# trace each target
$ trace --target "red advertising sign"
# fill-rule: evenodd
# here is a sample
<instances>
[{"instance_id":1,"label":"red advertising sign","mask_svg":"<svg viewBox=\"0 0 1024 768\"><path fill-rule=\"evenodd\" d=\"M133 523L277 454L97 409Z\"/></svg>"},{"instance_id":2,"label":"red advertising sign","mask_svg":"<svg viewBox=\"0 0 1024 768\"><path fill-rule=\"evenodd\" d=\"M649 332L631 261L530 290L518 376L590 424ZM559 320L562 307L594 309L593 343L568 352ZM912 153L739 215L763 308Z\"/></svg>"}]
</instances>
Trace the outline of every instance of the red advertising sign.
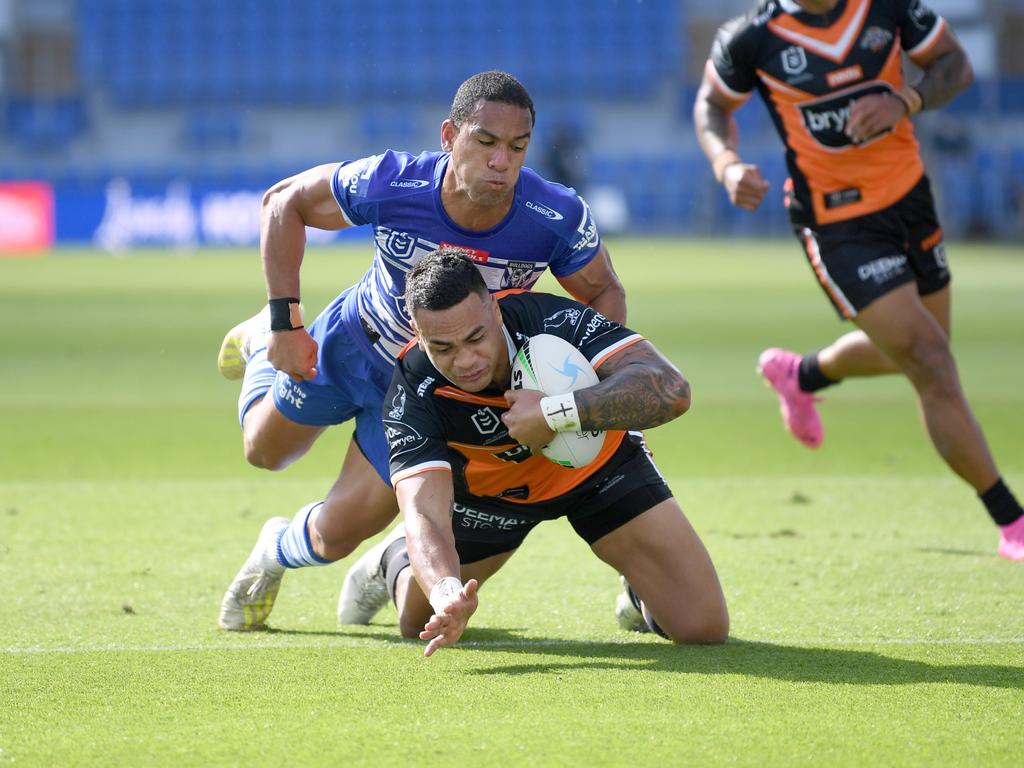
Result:
<instances>
[{"instance_id":1,"label":"red advertising sign","mask_svg":"<svg viewBox=\"0 0 1024 768\"><path fill-rule=\"evenodd\" d=\"M54 240L54 194L50 183L33 181L12 182L0 182L0 256L22 253L40 253L50 248Z\"/></svg>"}]
</instances>

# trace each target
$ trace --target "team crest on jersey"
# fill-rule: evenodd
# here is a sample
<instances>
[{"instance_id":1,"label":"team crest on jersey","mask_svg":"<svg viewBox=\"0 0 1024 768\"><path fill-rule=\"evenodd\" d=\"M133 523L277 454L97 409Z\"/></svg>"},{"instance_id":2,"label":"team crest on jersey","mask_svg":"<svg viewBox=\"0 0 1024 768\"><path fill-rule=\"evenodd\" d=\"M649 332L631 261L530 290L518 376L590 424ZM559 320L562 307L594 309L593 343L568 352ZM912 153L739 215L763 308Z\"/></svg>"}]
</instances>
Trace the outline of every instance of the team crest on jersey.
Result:
<instances>
[{"instance_id":1,"label":"team crest on jersey","mask_svg":"<svg viewBox=\"0 0 1024 768\"><path fill-rule=\"evenodd\" d=\"M544 319L544 330L546 331L564 326L575 327L579 322L583 311L573 308L558 311L555 314Z\"/></svg>"},{"instance_id":2,"label":"team crest on jersey","mask_svg":"<svg viewBox=\"0 0 1024 768\"><path fill-rule=\"evenodd\" d=\"M781 56L781 63L784 71L789 75L798 75L804 72L807 67L806 51L801 46L791 46L782 51Z\"/></svg>"},{"instance_id":3,"label":"team crest on jersey","mask_svg":"<svg viewBox=\"0 0 1024 768\"><path fill-rule=\"evenodd\" d=\"M860 41L860 46L862 49L877 53L888 47L893 36L890 31L877 26L872 26L865 31Z\"/></svg>"},{"instance_id":4,"label":"team crest on jersey","mask_svg":"<svg viewBox=\"0 0 1024 768\"><path fill-rule=\"evenodd\" d=\"M535 266L535 262L513 261L508 261L501 283L501 288L520 288L527 287L530 283Z\"/></svg>"},{"instance_id":5,"label":"team crest on jersey","mask_svg":"<svg viewBox=\"0 0 1024 768\"><path fill-rule=\"evenodd\" d=\"M387 415L392 419L399 420L404 417L406 401L406 390L400 385L398 385L396 394L392 400L391 407Z\"/></svg>"}]
</instances>

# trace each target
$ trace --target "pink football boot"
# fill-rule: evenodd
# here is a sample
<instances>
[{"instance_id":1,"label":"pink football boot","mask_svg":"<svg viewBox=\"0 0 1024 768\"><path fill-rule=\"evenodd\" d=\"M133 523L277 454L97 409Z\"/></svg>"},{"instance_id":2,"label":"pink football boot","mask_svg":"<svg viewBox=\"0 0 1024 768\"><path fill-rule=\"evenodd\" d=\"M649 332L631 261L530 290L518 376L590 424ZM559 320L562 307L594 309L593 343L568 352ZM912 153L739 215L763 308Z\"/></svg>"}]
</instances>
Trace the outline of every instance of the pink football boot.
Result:
<instances>
[{"instance_id":1,"label":"pink football boot","mask_svg":"<svg viewBox=\"0 0 1024 768\"><path fill-rule=\"evenodd\" d=\"M761 353L758 362L758 370L779 397L781 412L786 429L807 447L816 448L822 444L824 435L822 423L815 404L821 400L810 393L803 392L799 387L798 378L798 370L801 359L799 354L778 348L770 348Z\"/></svg>"},{"instance_id":2,"label":"pink football boot","mask_svg":"<svg viewBox=\"0 0 1024 768\"><path fill-rule=\"evenodd\" d=\"M1024 561L1024 516L1007 526L1000 526L1000 538L998 552L1000 556L1011 560Z\"/></svg>"}]
</instances>

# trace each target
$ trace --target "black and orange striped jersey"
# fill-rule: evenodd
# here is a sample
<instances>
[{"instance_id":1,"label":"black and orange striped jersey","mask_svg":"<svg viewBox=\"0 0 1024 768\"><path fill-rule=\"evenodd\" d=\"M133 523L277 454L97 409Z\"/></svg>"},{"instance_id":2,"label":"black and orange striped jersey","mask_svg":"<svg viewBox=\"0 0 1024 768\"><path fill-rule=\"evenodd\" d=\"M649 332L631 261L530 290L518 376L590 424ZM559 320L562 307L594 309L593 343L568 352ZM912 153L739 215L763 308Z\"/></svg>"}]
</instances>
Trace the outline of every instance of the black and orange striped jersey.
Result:
<instances>
[{"instance_id":1,"label":"black and orange striped jersey","mask_svg":"<svg viewBox=\"0 0 1024 768\"><path fill-rule=\"evenodd\" d=\"M911 123L905 117L893 129L853 145L845 132L852 102L864 95L897 91L903 84L901 49L913 60L924 55L939 40L946 22L919 0L840 0L828 14L809 14L792 0L766 0L747 15L733 19L719 29L705 73L719 92L738 105L757 88L787 149L786 158L792 184L792 216L803 224L827 224L881 210L901 199L919 180L924 170Z\"/></svg>"},{"instance_id":2,"label":"black and orange striped jersey","mask_svg":"<svg viewBox=\"0 0 1024 768\"><path fill-rule=\"evenodd\" d=\"M400 357L384 404L383 423L389 444L392 484L425 471L440 470L452 472L456 501L471 505L479 498L521 516L544 519L565 514L557 501L593 476L609 460L623 441L624 432L610 431L600 454L590 465L577 469L565 468L541 456L537 456L511 438L500 416L509 408L500 389L469 393L448 382L419 347L410 345ZM597 370L610 357L644 337L573 300L542 293L512 292L498 295L510 363L526 339L541 333L555 334L576 346Z\"/></svg>"}]
</instances>

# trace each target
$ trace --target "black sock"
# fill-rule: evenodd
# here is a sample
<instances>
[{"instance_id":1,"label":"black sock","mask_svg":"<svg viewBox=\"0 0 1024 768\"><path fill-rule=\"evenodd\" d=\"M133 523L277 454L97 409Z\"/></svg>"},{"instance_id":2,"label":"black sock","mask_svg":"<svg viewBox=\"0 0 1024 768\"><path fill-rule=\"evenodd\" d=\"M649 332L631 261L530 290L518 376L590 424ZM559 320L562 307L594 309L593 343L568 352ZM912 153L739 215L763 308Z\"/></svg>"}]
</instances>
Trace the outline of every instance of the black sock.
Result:
<instances>
[{"instance_id":1,"label":"black sock","mask_svg":"<svg viewBox=\"0 0 1024 768\"><path fill-rule=\"evenodd\" d=\"M410 566L410 562L405 537L397 539L388 546L382 555L381 562L383 573L389 594L393 603L395 603L395 591L397 579L403 569Z\"/></svg>"},{"instance_id":2,"label":"black sock","mask_svg":"<svg viewBox=\"0 0 1024 768\"><path fill-rule=\"evenodd\" d=\"M802 356L798 371L798 381L800 389L804 392L810 393L818 391L836 383L823 374L818 364L818 352Z\"/></svg>"},{"instance_id":3,"label":"black sock","mask_svg":"<svg viewBox=\"0 0 1024 768\"><path fill-rule=\"evenodd\" d=\"M1000 477L993 486L979 495L989 514L996 524L1002 526L1014 523L1024 515L1024 510Z\"/></svg>"}]
</instances>

